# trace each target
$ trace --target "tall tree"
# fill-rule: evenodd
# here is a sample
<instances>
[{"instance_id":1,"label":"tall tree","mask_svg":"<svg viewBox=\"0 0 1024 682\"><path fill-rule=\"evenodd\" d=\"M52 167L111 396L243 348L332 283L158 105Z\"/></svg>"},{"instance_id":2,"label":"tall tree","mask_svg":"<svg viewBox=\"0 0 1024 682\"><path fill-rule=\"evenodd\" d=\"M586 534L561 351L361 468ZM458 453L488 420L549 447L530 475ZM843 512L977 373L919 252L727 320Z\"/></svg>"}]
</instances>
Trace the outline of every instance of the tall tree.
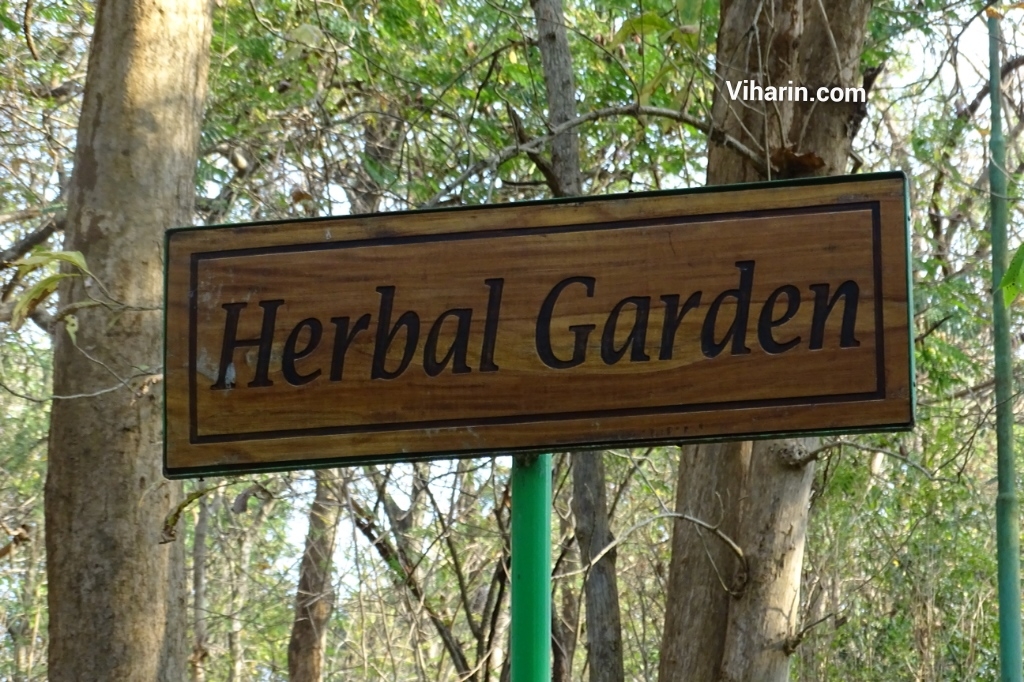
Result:
<instances>
[{"instance_id":1,"label":"tall tree","mask_svg":"<svg viewBox=\"0 0 1024 682\"><path fill-rule=\"evenodd\" d=\"M189 658L191 677L192 682L206 682L206 660L209 655L208 647L206 570L207 558L207 540L210 523L210 502L204 494L199 500L199 507L193 534L193 574L192 579L193 601L193 634L194 638L192 652Z\"/></svg>"},{"instance_id":2,"label":"tall tree","mask_svg":"<svg viewBox=\"0 0 1024 682\"><path fill-rule=\"evenodd\" d=\"M950 0L875 0L863 63L871 66L890 56L881 91L873 94L857 145L865 170L912 169L919 420L914 434L831 438L820 447L812 490L808 541L790 677L805 682L839 679L997 680L989 655L996 645L991 524L991 438L986 426L992 405L989 337L984 128L988 96L970 58L976 8ZM198 187L211 193L198 207L207 222L262 220L362 208L352 189L391 208L525 200L556 193L529 153L552 157L551 120L535 12L529 3L499 6L486 0L422 2L341 0L328 12L319 0L218 2L217 45ZM41 499L49 410L50 333L61 310L51 298L14 314L60 266L52 262L30 271L18 259L59 248L95 3L79 0L0 1L0 512L0 609L6 616L0 656L0 679L40 679L47 641ZM358 479L348 487L356 527L335 570L344 641L331 638L324 668L357 679L453 679L459 667L482 682L507 674L507 468L499 461L461 460L461 477L434 463L419 524L409 529L405 474L377 484ZM713 78L706 70L717 44L719 2L652 0L641 5L566 5L586 193L600 193L699 184L705 179ZM760 647L761 625L788 628L793 609L768 620L734 550L710 529L680 522L690 562L674 579L703 584L708 601L674 608L682 591L667 586L670 522L659 518L676 487L676 448L604 456L608 479L637 482L606 487L615 532L626 676L652 680L660 660L681 654L659 651L667 592L673 593L668 615L702 633L712 617L691 618L713 602L723 607L722 627L709 633L721 651L686 659L709 670L688 679L716 680L727 652L752 651L785 665L778 649ZM281 677L295 605L295 572L303 547L292 547L282 519L311 510L307 498L280 497L276 514L255 534L244 575L234 571L239 525L219 502L208 506L207 544L194 510L196 557L206 571L195 583L195 675L225 681L231 672L230 642L250 678ZM802 528L799 494L752 482L786 463L740 443L684 451L690 484L679 487L679 510L704 519L737 543L755 574L757 537L783 554L788 536L760 534L746 510L779 502ZM767 131L771 148L759 147L764 121L757 112L742 120L755 134L730 128L752 152L743 180L799 174L798 158L830 160L793 126ZM1024 61L1016 51L1024 27L1008 14L1004 78L1012 198L1020 195ZM564 468L557 503L566 539L575 535L569 504L572 475ZM813 19L818 0L807 0L801 16L828 48L818 66L836 61L827 35ZM782 20L768 19L751 38L766 44L783 33ZM557 582L563 599L584 601L581 577ZM570 540L558 574L578 575L577 543ZM506 103L522 116L525 142L510 135ZM243 611L232 605L231 584L252 581ZM760 102L726 103L716 113L737 118ZM561 602L569 653L577 620ZM715 483L705 460L731 457ZM769 110L769 123L790 115L788 102ZM586 678L581 649L571 674ZM784 554L783 570L790 574L798 552ZM793 586L781 578L761 581L764 588ZM922 60L907 54L907 45L936 57ZM427 551L409 554L408 534ZM440 499L450 485L455 502Z\"/></svg>"},{"instance_id":3,"label":"tall tree","mask_svg":"<svg viewBox=\"0 0 1024 682\"><path fill-rule=\"evenodd\" d=\"M605 490L605 476L601 451L587 451L572 454L573 498L572 509L576 524L576 537L582 561L588 564L584 585L589 679L593 682L619 682L624 679L620 614L614 552L601 552L611 539ZM572 55L569 46L562 0L530 0L536 18L550 127L555 128L577 117L576 90ZM555 196L574 196L582 192L578 133L574 127L553 136L551 143L551 160L549 164L538 152L529 154ZM575 640L557 626L554 630L556 641L554 672L570 679Z\"/></svg>"},{"instance_id":4,"label":"tall tree","mask_svg":"<svg viewBox=\"0 0 1024 682\"><path fill-rule=\"evenodd\" d=\"M572 56L569 46L562 0L531 0L538 28L538 44L541 56L550 126L554 128L576 117L576 92ZM581 194L578 132L573 128L554 136L551 145L551 161L549 165L534 154L530 157L538 166L555 196L572 196Z\"/></svg>"},{"instance_id":5,"label":"tall tree","mask_svg":"<svg viewBox=\"0 0 1024 682\"><path fill-rule=\"evenodd\" d=\"M198 136L205 92L211 9L207 0L104 0L98 5L67 210L66 249L83 253L92 276L67 278L62 282L58 315L63 321L55 342L55 395L79 397L54 401L45 499L49 618L49 679L54 680L179 680L186 674L184 565L181 543L159 544L164 519L179 501L180 487L161 478L162 423L160 406L162 243L165 228L191 223Z\"/></svg>"},{"instance_id":6,"label":"tall tree","mask_svg":"<svg viewBox=\"0 0 1024 682\"><path fill-rule=\"evenodd\" d=\"M813 441L768 441L754 446L735 444L686 448L680 466L676 511L712 525L733 544L684 519L677 520L673 538L666 620L659 674L661 681L783 682L788 679L790 659L799 626L799 592L813 465L807 454L817 449ZM727 84L752 79L763 86L804 85L814 94L820 86L860 86L860 60L871 1L777 0L759 5L732 0L721 3L712 116L713 134L709 136L708 185L811 175L841 174L847 170L857 102L740 102L730 99ZM724 133L759 153L760 160L749 158L722 144Z\"/></svg>"},{"instance_id":7,"label":"tall tree","mask_svg":"<svg viewBox=\"0 0 1024 682\"><path fill-rule=\"evenodd\" d=\"M246 653L247 624L250 620L244 612L250 607L249 598L252 585L252 556L254 545L276 502L271 492L259 483L254 483L236 497L230 509L232 533L229 586L228 638L228 656L230 664L227 682L245 682L249 677L249 668ZM249 512L249 501L255 497L255 512L247 523L242 517Z\"/></svg>"},{"instance_id":8,"label":"tall tree","mask_svg":"<svg viewBox=\"0 0 1024 682\"><path fill-rule=\"evenodd\" d=\"M328 625L334 604L332 585L333 556L341 509L336 488L338 476L334 469L320 469L315 472L315 496L308 516L309 522L301 564L295 602L295 614L288 649L289 682L319 682L323 677L323 663Z\"/></svg>"},{"instance_id":9,"label":"tall tree","mask_svg":"<svg viewBox=\"0 0 1024 682\"><path fill-rule=\"evenodd\" d=\"M601 450L574 454L573 469L573 509L576 522L576 536L580 549L581 558L589 567L585 572L584 592L585 596L587 633L587 656L590 682L620 682L625 679L619 598L615 562L616 550L604 551L612 541L608 513L605 469Z\"/></svg>"}]
</instances>

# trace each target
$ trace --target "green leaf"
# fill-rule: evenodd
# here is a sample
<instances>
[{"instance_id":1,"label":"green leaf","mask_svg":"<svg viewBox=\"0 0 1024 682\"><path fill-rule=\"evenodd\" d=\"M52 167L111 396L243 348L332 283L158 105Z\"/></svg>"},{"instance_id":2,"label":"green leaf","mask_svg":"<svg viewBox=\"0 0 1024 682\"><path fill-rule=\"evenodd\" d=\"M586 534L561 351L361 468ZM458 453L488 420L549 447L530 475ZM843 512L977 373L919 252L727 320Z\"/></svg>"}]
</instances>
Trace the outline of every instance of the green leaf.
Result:
<instances>
[{"instance_id":1,"label":"green leaf","mask_svg":"<svg viewBox=\"0 0 1024 682\"><path fill-rule=\"evenodd\" d=\"M694 25L686 25L674 29L665 36L665 45L673 44L673 43L690 49L695 51L699 46L698 26Z\"/></svg>"},{"instance_id":2,"label":"green leaf","mask_svg":"<svg viewBox=\"0 0 1024 682\"><path fill-rule=\"evenodd\" d=\"M1024 246L1021 246L1014 255L1006 271L1003 276L999 286L1003 290L1005 300L1008 305L1014 301L1024 287Z\"/></svg>"},{"instance_id":3,"label":"green leaf","mask_svg":"<svg viewBox=\"0 0 1024 682\"><path fill-rule=\"evenodd\" d=\"M314 47L319 47L323 41L324 35L322 31L317 27L307 23L304 23L291 31L289 37L294 41L302 43Z\"/></svg>"},{"instance_id":4,"label":"green leaf","mask_svg":"<svg viewBox=\"0 0 1024 682\"><path fill-rule=\"evenodd\" d=\"M78 275L69 273L57 273L40 280L27 289L19 298L12 311L11 326L15 330L19 328L24 321L33 310L56 290L60 281L65 278Z\"/></svg>"},{"instance_id":5,"label":"green leaf","mask_svg":"<svg viewBox=\"0 0 1024 682\"><path fill-rule=\"evenodd\" d=\"M361 155L364 169L378 187L383 188L388 187L397 180L397 175L389 168L385 166L368 154L362 153Z\"/></svg>"},{"instance_id":6,"label":"green leaf","mask_svg":"<svg viewBox=\"0 0 1024 682\"><path fill-rule=\"evenodd\" d=\"M657 89L664 81L667 75L674 70L671 64L665 64L654 77L643 84L639 94L639 100L640 104L645 106L649 104L651 97Z\"/></svg>"},{"instance_id":7,"label":"green leaf","mask_svg":"<svg viewBox=\"0 0 1024 682\"><path fill-rule=\"evenodd\" d=\"M22 276L40 267L56 262L66 262L74 266L83 272L95 278L88 268L83 255L77 251L71 251L53 252L43 251L24 258L14 263L20 270Z\"/></svg>"},{"instance_id":8,"label":"green leaf","mask_svg":"<svg viewBox=\"0 0 1024 682\"><path fill-rule=\"evenodd\" d=\"M634 35L643 36L652 33L666 32L675 30L674 26L663 18L656 12L651 11L625 21L616 33L611 42L611 47L617 46Z\"/></svg>"},{"instance_id":9,"label":"green leaf","mask_svg":"<svg viewBox=\"0 0 1024 682\"><path fill-rule=\"evenodd\" d=\"M679 18L684 24L697 24L700 20L703 7L703 0L676 0L676 7Z\"/></svg>"},{"instance_id":10,"label":"green leaf","mask_svg":"<svg viewBox=\"0 0 1024 682\"><path fill-rule=\"evenodd\" d=\"M300 57L304 51L309 48L318 48L323 43L324 35L322 31L317 27L310 24L302 24L288 33L288 38L293 42L284 53L283 58L286 62Z\"/></svg>"},{"instance_id":11,"label":"green leaf","mask_svg":"<svg viewBox=\"0 0 1024 682\"><path fill-rule=\"evenodd\" d=\"M21 32L21 27L14 21L4 13L0 13L0 23L6 28L13 33L17 34Z\"/></svg>"}]
</instances>

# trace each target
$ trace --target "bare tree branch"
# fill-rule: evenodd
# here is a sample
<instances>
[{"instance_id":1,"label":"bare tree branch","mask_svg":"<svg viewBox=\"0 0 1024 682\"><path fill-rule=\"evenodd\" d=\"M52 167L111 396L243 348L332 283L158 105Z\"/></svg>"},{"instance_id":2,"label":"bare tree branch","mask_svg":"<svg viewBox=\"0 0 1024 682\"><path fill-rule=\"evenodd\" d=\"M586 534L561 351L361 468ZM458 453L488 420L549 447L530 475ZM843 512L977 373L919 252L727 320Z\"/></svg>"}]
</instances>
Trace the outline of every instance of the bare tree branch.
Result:
<instances>
[{"instance_id":1,"label":"bare tree branch","mask_svg":"<svg viewBox=\"0 0 1024 682\"><path fill-rule=\"evenodd\" d=\"M939 259L945 276L949 278L951 271L948 256L948 239L943 229L943 215L940 209L941 193L945 186L948 173L946 169L950 162L953 148L958 138L990 93L991 87L987 82L979 91L970 104L958 111L945 141L936 176L933 182L929 201L928 216L933 238L936 244ZM1020 55L1005 62L1000 69L1000 81L1004 80L1017 69L1024 66L1024 55Z\"/></svg>"},{"instance_id":2,"label":"bare tree branch","mask_svg":"<svg viewBox=\"0 0 1024 682\"><path fill-rule=\"evenodd\" d=\"M709 531L726 544L743 564L744 574L747 574L747 563L745 555L741 547L718 527L700 519L685 514L674 512L664 512L649 517L635 524L621 533L618 537L602 549L584 566L577 570L571 572L553 576L554 579L563 578L585 573L594 564L606 554L621 544L635 531L656 521L667 518L683 520Z\"/></svg>"},{"instance_id":3,"label":"bare tree branch","mask_svg":"<svg viewBox=\"0 0 1024 682\"><path fill-rule=\"evenodd\" d=\"M550 134L534 138L524 143L517 142L502 149L495 154L472 165L421 206L426 209L435 206L453 189L472 177L488 169L495 169L505 162L521 153L538 152L547 143L560 133L592 121L623 116L643 117L648 116L666 118L688 125L708 135L711 139L746 157L758 170L767 176L767 169L760 155L735 138L715 128L709 123L683 112L666 108L631 104L622 106L603 108L589 112L552 128Z\"/></svg>"},{"instance_id":4,"label":"bare tree branch","mask_svg":"<svg viewBox=\"0 0 1024 682\"><path fill-rule=\"evenodd\" d=\"M27 0L23 18L23 28L27 46L32 56L36 61L40 60L31 32L31 28L34 0Z\"/></svg>"},{"instance_id":5,"label":"bare tree branch","mask_svg":"<svg viewBox=\"0 0 1024 682\"><path fill-rule=\"evenodd\" d=\"M806 626L786 640L783 648L787 655L792 655L813 628L833 617L837 614L829 613L816 621Z\"/></svg>"},{"instance_id":6,"label":"bare tree branch","mask_svg":"<svg viewBox=\"0 0 1024 682\"><path fill-rule=\"evenodd\" d=\"M831 449L839 447L849 447L853 449L871 453L882 454L902 462L918 470L930 480L935 480L935 476L927 468L904 455L887 449L855 443L847 441L834 441L823 445L817 449L807 453L806 460L808 462L815 460L823 453Z\"/></svg>"},{"instance_id":7,"label":"bare tree branch","mask_svg":"<svg viewBox=\"0 0 1024 682\"><path fill-rule=\"evenodd\" d=\"M360 505L349 493L347 486L342 485L342 492L353 514L353 520L360 531L375 548L383 561L390 567L397 582L406 586L423 607L442 640L454 664L462 679L470 680L475 678L474 672L470 667L461 646L446 623L445 618L430 605L422 588L419 584L404 552L390 543L385 535L378 527L371 513Z\"/></svg>"},{"instance_id":8,"label":"bare tree branch","mask_svg":"<svg viewBox=\"0 0 1024 682\"><path fill-rule=\"evenodd\" d=\"M53 207L42 208L35 207L6 213L0 213L0 224L3 224L36 218L45 213L53 210Z\"/></svg>"},{"instance_id":9,"label":"bare tree branch","mask_svg":"<svg viewBox=\"0 0 1024 682\"><path fill-rule=\"evenodd\" d=\"M63 221L55 218L48 221L42 226L33 232L27 235L7 249L0 253L0 269L12 263L26 254L34 247L45 242L56 232L63 227ZM0 215L0 223L5 222Z\"/></svg>"}]
</instances>

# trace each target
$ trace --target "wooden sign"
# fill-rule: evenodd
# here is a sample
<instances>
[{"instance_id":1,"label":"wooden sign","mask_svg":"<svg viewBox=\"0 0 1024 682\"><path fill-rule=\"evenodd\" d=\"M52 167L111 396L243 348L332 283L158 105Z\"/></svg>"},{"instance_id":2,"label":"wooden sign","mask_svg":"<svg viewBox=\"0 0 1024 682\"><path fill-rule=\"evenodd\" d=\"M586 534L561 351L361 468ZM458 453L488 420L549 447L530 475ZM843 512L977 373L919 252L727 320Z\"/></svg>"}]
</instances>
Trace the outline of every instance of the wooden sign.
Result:
<instances>
[{"instance_id":1,"label":"wooden sign","mask_svg":"<svg viewBox=\"0 0 1024 682\"><path fill-rule=\"evenodd\" d=\"M891 174L471 208L172 230L167 237L165 471L169 477L485 453L636 444L805 432L910 428L913 418L905 177Z\"/></svg>"}]
</instances>

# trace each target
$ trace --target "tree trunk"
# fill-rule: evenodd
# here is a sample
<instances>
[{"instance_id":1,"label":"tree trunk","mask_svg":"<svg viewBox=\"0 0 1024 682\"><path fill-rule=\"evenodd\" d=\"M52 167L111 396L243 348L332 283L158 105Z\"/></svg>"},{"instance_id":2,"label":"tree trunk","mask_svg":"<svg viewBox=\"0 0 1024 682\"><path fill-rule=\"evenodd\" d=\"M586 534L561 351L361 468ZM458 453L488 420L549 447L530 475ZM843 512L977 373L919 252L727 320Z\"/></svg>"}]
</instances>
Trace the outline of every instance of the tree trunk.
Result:
<instances>
[{"instance_id":1,"label":"tree trunk","mask_svg":"<svg viewBox=\"0 0 1024 682\"><path fill-rule=\"evenodd\" d=\"M820 86L861 86L860 57L871 0L775 0L769 3L751 4L734 0L722 2L718 43L715 98L713 106L713 123L717 131L727 133L763 155L763 164L775 166L768 179L752 161L712 139L709 143L708 184L725 184L810 175L835 175L846 173L851 145L850 127L860 104L845 102L743 102L731 100L726 83L751 79L763 86L804 85L812 98ZM804 154L813 154L819 161L810 157L796 158Z\"/></svg>"},{"instance_id":2,"label":"tree trunk","mask_svg":"<svg viewBox=\"0 0 1024 682\"><path fill-rule=\"evenodd\" d=\"M531 0L538 27L538 40L544 76L550 126L555 127L576 117L575 88L571 54L569 48L563 9L561 0ZM556 136L551 142L551 162L549 168L542 162L538 164L544 174L555 196L575 196L581 194L578 137L577 129L573 128Z\"/></svg>"},{"instance_id":3,"label":"tree trunk","mask_svg":"<svg viewBox=\"0 0 1024 682\"><path fill-rule=\"evenodd\" d=\"M82 252L95 278L65 278L60 291L60 308L77 316L77 338L71 336L67 317L56 335L54 394L92 396L53 402L45 505L49 619L49 680L98 680L181 681L186 675L184 552L181 543L159 544L163 520L180 498L180 487L161 476L162 409L160 400L162 255L163 230L191 223L198 136L205 91L211 8L202 0L106 0L98 4L67 209L65 248Z\"/></svg>"},{"instance_id":4,"label":"tree trunk","mask_svg":"<svg viewBox=\"0 0 1024 682\"><path fill-rule=\"evenodd\" d=\"M787 441L760 441L753 444L746 497L741 502L742 523L738 540L745 553L748 570L741 596L730 605L722 668L722 682L784 682L789 680L789 658L800 623L800 586L810 492L814 476L814 466L801 461L811 447L817 447L817 439Z\"/></svg>"},{"instance_id":5,"label":"tree trunk","mask_svg":"<svg viewBox=\"0 0 1024 682\"><path fill-rule=\"evenodd\" d=\"M554 549L559 556L553 568L553 573L574 576L562 579L553 585L552 624L552 682L571 682L579 623L582 582L574 578L580 568L580 557L579 544L576 538L575 515L572 509L572 485L566 485L560 489L555 485L553 507L558 519L558 537L562 540ZM561 481L568 478L572 471L572 454L565 453L556 460L552 481Z\"/></svg>"},{"instance_id":6,"label":"tree trunk","mask_svg":"<svg viewBox=\"0 0 1024 682\"><path fill-rule=\"evenodd\" d=\"M619 601L613 551L605 554L588 570L585 587L587 646L590 682L621 682L624 676ZM531 0L538 27L538 44L541 54L550 126L555 127L576 117L575 87L572 57L569 47L562 0ZM605 492L605 477L601 451L572 454L573 486L573 514L576 520L576 536L582 561L589 562L596 557L611 538ZM577 130L573 128L558 135L552 140L550 165L538 155L530 155L546 179L554 196L574 196L582 193L578 135ZM554 644L567 650L555 652L555 674L568 675L571 671L575 636L569 647L569 636L563 636ZM556 627L552 632L558 637L562 628ZM557 613L557 604L551 611Z\"/></svg>"},{"instance_id":7,"label":"tree trunk","mask_svg":"<svg viewBox=\"0 0 1024 682\"><path fill-rule=\"evenodd\" d=\"M717 538L682 519L676 521L659 679L663 682L785 682L788 678L788 661L799 620L799 586L813 463L800 462L800 453L814 448L814 441L771 441L757 444L751 456L749 445L732 444L686 448L680 466L676 510L711 524L740 544L745 561ZM870 0L775 0L765 3L745 3L732 0L721 2L713 123L717 133L731 135L762 155L760 165L716 142L714 133L709 143L708 184L727 184L805 175L842 174L847 168L856 103L731 101L726 83L752 79L762 86L805 85L813 96L820 86L859 86L859 63ZM767 179L760 167L769 168Z\"/></svg>"},{"instance_id":8,"label":"tree trunk","mask_svg":"<svg viewBox=\"0 0 1024 682\"><path fill-rule=\"evenodd\" d=\"M193 549L193 617L194 643L190 660L192 682L206 682L205 666L209 653L207 645L206 567L207 543L210 514L210 503L204 494L199 500L199 510L194 532Z\"/></svg>"},{"instance_id":9,"label":"tree trunk","mask_svg":"<svg viewBox=\"0 0 1024 682\"><path fill-rule=\"evenodd\" d=\"M245 663L244 631L243 612L247 606L250 583L250 568L254 537L262 528L276 501L267 493L264 497L256 493L258 507L251 523L246 528L239 519L236 527L238 550L231 576L229 626L228 636L229 670L228 682L243 682L248 678ZM236 499L230 512L239 515L247 513L249 494L258 486L252 486Z\"/></svg>"},{"instance_id":10,"label":"tree trunk","mask_svg":"<svg viewBox=\"0 0 1024 682\"><path fill-rule=\"evenodd\" d=\"M664 682L712 682L717 680L724 648L733 579L740 564L733 550L721 540L695 524L678 519L674 525L665 622L659 667L659 681ZM677 486L676 511L716 526L729 537L736 538L740 517L740 494L744 488L750 457L750 443L724 443L682 447L679 478Z\"/></svg>"},{"instance_id":11,"label":"tree trunk","mask_svg":"<svg viewBox=\"0 0 1024 682\"><path fill-rule=\"evenodd\" d=\"M338 525L340 518L340 506L335 489L337 474L332 470L316 470L316 494L309 515L309 523L301 565L296 597L295 615L288 650L289 682L317 682L321 681L328 623L333 609L332 562Z\"/></svg>"},{"instance_id":12,"label":"tree trunk","mask_svg":"<svg viewBox=\"0 0 1024 682\"><path fill-rule=\"evenodd\" d=\"M573 510L576 521L576 535L582 561L592 565L585 574L585 597L587 632L586 638L590 682L621 682L624 678L620 609L618 599L614 549L596 558L612 540L608 518L603 453L599 451L577 453L573 462Z\"/></svg>"}]
</instances>

